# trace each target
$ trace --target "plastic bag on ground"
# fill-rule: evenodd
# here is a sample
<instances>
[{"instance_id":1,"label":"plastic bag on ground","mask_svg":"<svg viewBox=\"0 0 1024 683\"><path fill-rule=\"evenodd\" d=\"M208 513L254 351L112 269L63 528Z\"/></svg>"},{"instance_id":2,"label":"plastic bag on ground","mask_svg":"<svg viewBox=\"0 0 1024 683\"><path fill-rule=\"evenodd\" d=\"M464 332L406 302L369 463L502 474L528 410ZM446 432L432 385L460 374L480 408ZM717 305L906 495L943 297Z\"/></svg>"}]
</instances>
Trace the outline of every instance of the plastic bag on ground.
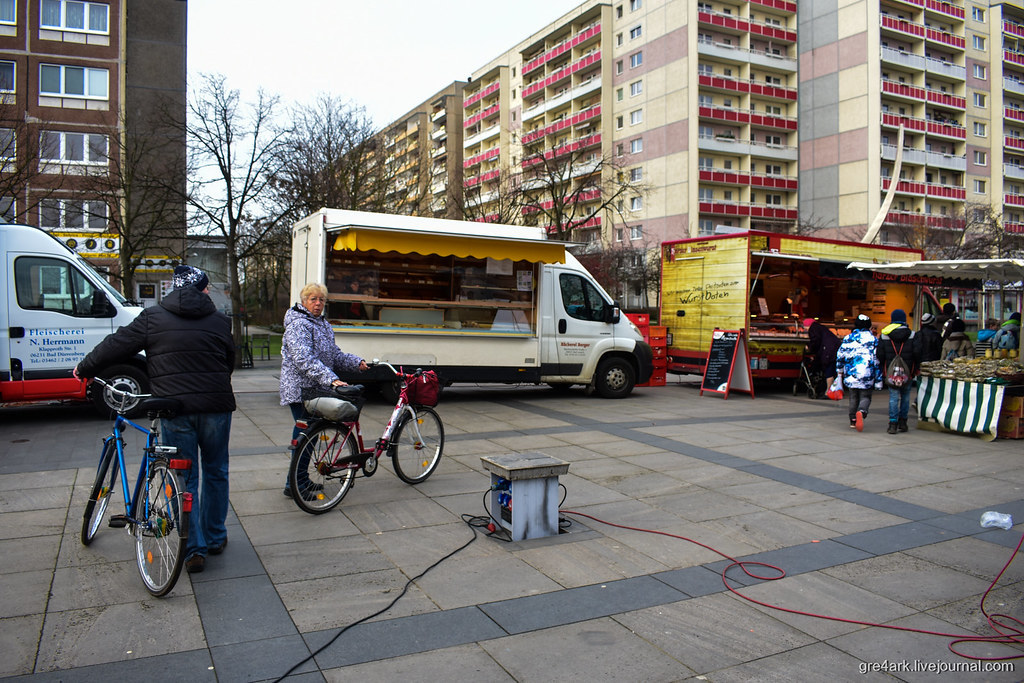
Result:
<instances>
[{"instance_id":1,"label":"plastic bag on ground","mask_svg":"<svg viewBox=\"0 0 1024 683\"><path fill-rule=\"evenodd\" d=\"M1012 528L1013 524L1011 515L992 511L987 511L982 514L981 519L981 527L994 527L1008 530Z\"/></svg>"}]
</instances>

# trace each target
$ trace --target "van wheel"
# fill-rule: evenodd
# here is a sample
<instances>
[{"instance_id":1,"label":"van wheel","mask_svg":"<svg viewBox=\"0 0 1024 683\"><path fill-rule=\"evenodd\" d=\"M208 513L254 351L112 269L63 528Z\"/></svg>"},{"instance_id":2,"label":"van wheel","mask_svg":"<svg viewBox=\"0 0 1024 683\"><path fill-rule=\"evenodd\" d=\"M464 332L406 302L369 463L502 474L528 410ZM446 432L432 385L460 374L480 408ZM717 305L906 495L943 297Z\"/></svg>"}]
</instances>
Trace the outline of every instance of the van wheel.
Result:
<instances>
[{"instance_id":1,"label":"van wheel","mask_svg":"<svg viewBox=\"0 0 1024 683\"><path fill-rule=\"evenodd\" d=\"M635 386L635 374L632 366L625 359L614 357L601 361L598 366L594 381L596 392L603 398L622 398L628 396Z\"/></svg>"},{"instance_id":2,"label":"van wheel","mask_svg":"<svg viewBox=\"0 0 1024 683\"><path fill-rule=\"evenodd\" d=\"M383 400L388 403L393 405L397 404L398 399L401 389L399 381L384 381L377 384L377 387Z\"/></svg>"},{"instance_id":3,"label":"van wheel","mask_svg":"<svg viewBox=\"0 0 1024 683\"><path fill-rule=\"evenodd\" d=\"M135 367L128 365L113 366L99 374L102 379L115 388L137 394L149 393L149 384L148 379L144 372ZM93 384L92 389L92 400L97 411L106 418L113 418L121 404L111 393L108 388ZM125 406L125 412L135 407L139 401L134 401Z\"/></svg>"}]
</instances>

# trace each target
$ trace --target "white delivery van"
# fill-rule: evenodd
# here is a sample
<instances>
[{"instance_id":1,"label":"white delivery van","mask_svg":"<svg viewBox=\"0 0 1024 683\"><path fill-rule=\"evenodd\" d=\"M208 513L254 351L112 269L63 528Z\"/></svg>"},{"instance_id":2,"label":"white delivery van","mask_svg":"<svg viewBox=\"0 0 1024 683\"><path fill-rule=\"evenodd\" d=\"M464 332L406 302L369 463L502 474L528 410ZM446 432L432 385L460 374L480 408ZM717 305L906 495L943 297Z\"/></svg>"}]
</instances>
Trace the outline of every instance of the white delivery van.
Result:
<instances>
[{"instance_id":1,"label":"white delivery van","mask_svg":"<svg viewBox=\"0 0 1024 683\"><path fill-rule=\"evenodd\" d=\"M99 342L119 327L132 321L142 309L131 305L79 255L48 233L35 227L8 224L0 226L0 257L3 261L0 284L5 304L0 308L0 399L4 404L60 400L79 401L92 400L102 413L110 414L107 392L94 383L86 384L74 378L72 372L77 363ZM149 387L144 358L140 356L101 370L98 375L118 387L144 393Z\"/></svg>"},{"instance_id":2,"label":"white delivery van","mask_svg":"<svg viewBox=\"0 0 1024 683\"><path fill-rule=\"evenodd\" d=\"M367 359L380 358L400 367L436 369L443 383L546 383L556 387L584 384L603 397L618 398L629 395L636 384L648 381L652 370L652 351L637 329L621 312L613 300L560 242L548 241L540 228L323 209L293 225L291 298L294 304L304 283L317 282L328 286L327 312L341 349ZM384 367L344 377L345 381L379 385L390 392L394 382Z\"/></svg>"}]
</instances>

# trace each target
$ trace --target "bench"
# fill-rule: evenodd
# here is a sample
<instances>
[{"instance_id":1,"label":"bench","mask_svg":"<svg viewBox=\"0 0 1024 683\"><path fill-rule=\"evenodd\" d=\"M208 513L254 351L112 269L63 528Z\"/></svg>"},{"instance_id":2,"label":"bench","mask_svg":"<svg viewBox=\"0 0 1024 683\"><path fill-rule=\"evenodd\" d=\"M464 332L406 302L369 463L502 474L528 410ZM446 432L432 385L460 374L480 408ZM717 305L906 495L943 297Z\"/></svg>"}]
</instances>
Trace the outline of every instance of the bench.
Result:
<instances>
[{"instance_id":1,"label":"bench","mask_svg":"<svg viewBox=\"0 0 1024 683\"><path fill-rule=\"evenodd\" d=\"M251 335L250 340L253 356L263 360L264 352L266 355L266 360L270 360L270 333L264 333L262 334L255 334Z\"/></svg>"}]
</instances>

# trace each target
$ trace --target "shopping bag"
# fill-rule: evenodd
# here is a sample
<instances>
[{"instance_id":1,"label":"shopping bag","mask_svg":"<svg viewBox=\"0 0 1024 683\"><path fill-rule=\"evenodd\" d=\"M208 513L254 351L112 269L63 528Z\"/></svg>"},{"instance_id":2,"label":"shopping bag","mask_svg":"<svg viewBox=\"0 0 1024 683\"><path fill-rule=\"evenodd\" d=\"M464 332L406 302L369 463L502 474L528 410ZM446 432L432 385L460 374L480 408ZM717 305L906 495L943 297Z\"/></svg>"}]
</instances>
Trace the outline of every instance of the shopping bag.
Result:
<instances>
[{"instance_id":1,"label":"shopping bag","mask_svg":"<svg viewBox=\"0 0 1024 683\"><path fill-rule=\"evenodd\" d=\"M837 401L843 399L844 393L843 395L842 375L836 377L826 392L826 396L830 399Z\"/></svg>"}]
</instances>

